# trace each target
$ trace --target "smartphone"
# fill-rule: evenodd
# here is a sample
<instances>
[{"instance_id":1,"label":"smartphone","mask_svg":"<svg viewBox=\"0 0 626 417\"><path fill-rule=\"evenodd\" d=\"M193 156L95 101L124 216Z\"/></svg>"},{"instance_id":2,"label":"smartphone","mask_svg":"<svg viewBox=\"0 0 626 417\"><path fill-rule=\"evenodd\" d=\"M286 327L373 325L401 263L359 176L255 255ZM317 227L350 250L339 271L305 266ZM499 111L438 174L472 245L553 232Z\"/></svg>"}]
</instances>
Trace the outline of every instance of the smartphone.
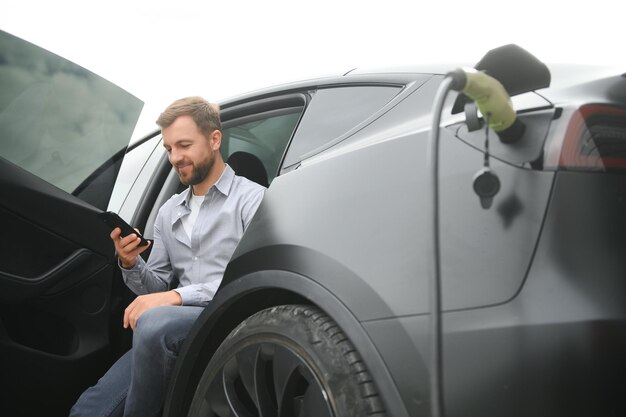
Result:
<instances>
[{"instance_id":1,"label":"smartphone","mask_svg":"<svg viewBox=\"0 0 626 417\"><path fill-rule=\"evenodd\" d=\"M148 241L137 231L133 228L117 214L113 212L108 211L106 212L99 213L99 215L103 220L110 228L112 230L118 227L121 229L121 236L123 237L127 236L131 234L136 234L141 240L138 246L143 246L148 244Z\"/></svg>"}]
</instances>

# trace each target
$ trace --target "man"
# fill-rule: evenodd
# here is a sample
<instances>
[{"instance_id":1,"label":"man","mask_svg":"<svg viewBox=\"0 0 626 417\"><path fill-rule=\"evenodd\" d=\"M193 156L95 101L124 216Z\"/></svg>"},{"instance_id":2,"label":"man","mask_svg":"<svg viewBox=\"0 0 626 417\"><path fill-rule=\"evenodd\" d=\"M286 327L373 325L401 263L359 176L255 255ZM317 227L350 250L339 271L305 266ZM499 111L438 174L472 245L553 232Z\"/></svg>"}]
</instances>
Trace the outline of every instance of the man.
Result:
<instances>
[{"instance_id":1,"label":"man","mask_svg":"<svg viewBox=\"0 0 626 417\"><path fill-rule=\"evenodd\" d=\"M218 108L199 97L190 97L175 101L158 118L157 123L162 131L163 143L170 161L182 183L189 186L187 190L169 199L160 209L154 225L154 242L147 264L139 255L149 246L140 246L137 234L121 237L119 227L111 233L125 282L138 296L124 311L123 326L134 330L132 349L120 358L97 384L84 392L72 409L70 416L155 416L160 414L173 367L180 348L190 329L203 308L213 297L220 283L226 266L246 228L263 198L264 188L242 177L236 176L231 168L223 162L220 152L222 136ZM170 283L179 282L177 288L170 290Z\"/></svg>"}]
</instances>

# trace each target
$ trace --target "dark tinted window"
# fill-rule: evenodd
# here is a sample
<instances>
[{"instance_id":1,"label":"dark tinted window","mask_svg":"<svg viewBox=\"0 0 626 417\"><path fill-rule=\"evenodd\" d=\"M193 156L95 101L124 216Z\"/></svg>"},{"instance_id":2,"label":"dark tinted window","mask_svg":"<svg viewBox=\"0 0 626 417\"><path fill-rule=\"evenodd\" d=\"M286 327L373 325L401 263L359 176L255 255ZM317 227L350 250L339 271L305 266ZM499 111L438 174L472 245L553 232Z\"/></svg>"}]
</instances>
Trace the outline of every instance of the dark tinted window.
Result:
<instances>
[{"instance_id":1,"label":"dark tinted window","mask_svg":"<svg viewBox=\"0 0 626 417\"><path fill-rule=\"evenodd\" d=\"M138 99L93 73L54 54L0 30L0 156L68 192L74 192L90 203L90 196L104 194L102 187L87 192L88 184L96 184L98 180L96 172L105 176L107 187L111 189L121 158L120 151L128 144L143 104Z\"/></svg>"},{"instance_id":2,"label":"dark tinted window","mask_svg":"<svg viewBox=\"0 0 626 417\"><path fill-rule=\"evenodd\" d=\"M314 93L299 126L297 134L287 153L283 167L287 167L300 161L303 157L339 137L358 125L374 114L399 93L401 87L381 86L353 86L319 89Z\"/></svg>"}]
</instances>

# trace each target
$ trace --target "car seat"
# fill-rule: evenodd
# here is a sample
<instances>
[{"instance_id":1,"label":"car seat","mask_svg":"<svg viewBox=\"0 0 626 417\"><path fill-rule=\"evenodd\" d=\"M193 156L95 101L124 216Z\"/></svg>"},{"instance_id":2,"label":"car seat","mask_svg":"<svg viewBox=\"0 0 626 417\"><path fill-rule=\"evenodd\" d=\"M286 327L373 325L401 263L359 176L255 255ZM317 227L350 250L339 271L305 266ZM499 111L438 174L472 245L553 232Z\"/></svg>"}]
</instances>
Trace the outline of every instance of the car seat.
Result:
<instances>
[{"instance_id":1,"label":"car seat","mask_svg":"<svg viewBox=\"0 0 626 417\"><path fill-rule=\"evenodd\" d=\"M229 166L234 170L237 175L242 176L265 187L269 185L266 171L264 166L260 159L254 155L243 151L237 151L230 155L226 161Z\"/></svg>"}]
</instances>

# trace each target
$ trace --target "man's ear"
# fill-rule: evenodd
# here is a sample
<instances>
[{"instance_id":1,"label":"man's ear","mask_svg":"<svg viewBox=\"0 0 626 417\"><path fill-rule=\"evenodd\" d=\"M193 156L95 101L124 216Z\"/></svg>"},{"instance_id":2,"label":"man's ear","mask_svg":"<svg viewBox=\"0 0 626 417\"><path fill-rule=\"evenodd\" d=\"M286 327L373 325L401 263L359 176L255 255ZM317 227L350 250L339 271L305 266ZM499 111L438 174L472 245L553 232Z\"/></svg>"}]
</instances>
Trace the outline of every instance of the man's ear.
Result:
<instances>
[{"instance_id":1,"label":"man's ear","mask_svg":"<svg viewBox=\"0 0 626 417\"><path fill-rule=\"evenodd\" d=\"M213 150L215 151L220 149L222 137L222 132L219 130L215 130L211 133L210 138L210 144Z\"/></svg>"}]
</instances>

